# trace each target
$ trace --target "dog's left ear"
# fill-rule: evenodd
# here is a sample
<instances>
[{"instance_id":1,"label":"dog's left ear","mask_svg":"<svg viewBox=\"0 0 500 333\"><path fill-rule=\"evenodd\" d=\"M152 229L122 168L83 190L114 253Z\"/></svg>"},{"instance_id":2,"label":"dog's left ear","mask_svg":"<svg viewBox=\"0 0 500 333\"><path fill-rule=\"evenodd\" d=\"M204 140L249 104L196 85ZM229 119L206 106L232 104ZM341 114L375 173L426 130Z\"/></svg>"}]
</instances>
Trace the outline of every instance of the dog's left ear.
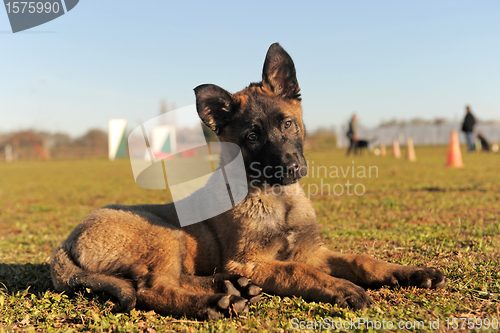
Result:
<instances>
[{"instance_id":1,"label":"dog's left ear","mask_svg":"<svg viewBox=\"0 0 500 333\"><path fill-rule=\"evenodd\" d=\"M266 57L263 69L262 80L264 87L279 96L287 98L300 100L300 89L297 81L295 68L292 60L288 53L276 42L269 47Z\"/></svg>"},{"instance_id":2,"label":"dog's left ear","mask_svg":"<svg viewBox=\"0 0 500 333\"><path fill-rule=\"evenodd\" d=\"M229 92L216 85L210 84L204 84L195 88L196 102L197 111L202 121L213 131L218 135L229 122L239 104Z\"/></svg>"}]
</instances>

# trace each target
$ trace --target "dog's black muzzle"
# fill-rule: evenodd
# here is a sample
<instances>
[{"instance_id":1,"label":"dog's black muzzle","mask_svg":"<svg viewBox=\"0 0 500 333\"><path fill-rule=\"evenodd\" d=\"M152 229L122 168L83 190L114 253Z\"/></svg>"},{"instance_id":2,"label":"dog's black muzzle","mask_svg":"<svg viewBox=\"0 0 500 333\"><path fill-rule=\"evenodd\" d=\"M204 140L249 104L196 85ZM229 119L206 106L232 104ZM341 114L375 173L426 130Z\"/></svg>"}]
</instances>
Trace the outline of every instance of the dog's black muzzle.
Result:
<instances>
[{"instance_id":1,"label":"dog's black muzzle","mask_svg":"<svg viewBox=\"0 0 500 333\"><path fill-rule=\"evenodd\" d=\"M275 183L286 186L294 183L298 181L302 177L300 174L300 164L298 160L293 160L277 167Z\"/></svg>"}]
</instances>

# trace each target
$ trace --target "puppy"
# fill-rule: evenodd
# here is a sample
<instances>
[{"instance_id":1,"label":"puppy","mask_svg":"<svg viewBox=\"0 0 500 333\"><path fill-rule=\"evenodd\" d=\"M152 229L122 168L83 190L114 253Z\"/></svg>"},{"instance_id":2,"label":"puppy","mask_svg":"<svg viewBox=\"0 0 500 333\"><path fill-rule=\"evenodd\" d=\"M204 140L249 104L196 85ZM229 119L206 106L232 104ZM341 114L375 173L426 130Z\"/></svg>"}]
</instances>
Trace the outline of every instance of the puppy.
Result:
<instances>
[{"instance_id":1,"label":"puppy","mask_svg":"<svg viewBox=\"0 0 500 333\"><path fill-rule=\"evenodd\" d=\"M218 137L221 142L230 142L239 146L246 167L248 194L244 200L226 212L197 224L181 227L173 204L124 206L114 205L98 209L85 218L56 250L51 263L51 273L56 290L70 293L79 288L88 288L95 292L106 292L118 299L120 310L128 311L136 306L165 315L185 316L213 319L246 311L248 304L258 301L261 291L282 296L302 296L306 301L324 302L360 310L370 305L371 301L364 288L377 288L383 286L415 286L423 288L438 288L446 285L446 277L436 268L405 266L378 261L366 255L353 255L333 252L324 247L313 207L299 186L298 180L308 173L303 151L305 129L302 119L301 97L294 64L290 56L278 43L271 45L265 58L261 82L251 84L235 95L211 83L195 87L197 111L201 119ZM209 205L219 205L216 198Z\"/></svg>"}]
</instances>

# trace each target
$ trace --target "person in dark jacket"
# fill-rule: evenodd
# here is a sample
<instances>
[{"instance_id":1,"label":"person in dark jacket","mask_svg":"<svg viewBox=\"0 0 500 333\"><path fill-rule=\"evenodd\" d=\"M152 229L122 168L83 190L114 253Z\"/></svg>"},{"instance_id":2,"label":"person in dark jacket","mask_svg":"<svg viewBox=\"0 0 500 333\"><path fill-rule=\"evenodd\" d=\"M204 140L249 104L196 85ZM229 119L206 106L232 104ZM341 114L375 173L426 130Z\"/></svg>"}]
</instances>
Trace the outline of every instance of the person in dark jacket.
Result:
<instances>
[{"instance_id":1,"label":"person in dark jacket","mask_svg":"<svg viewBox=\"0 0 500 333\"><path fill-rule=\"evenodd\" d=\"M354 113L349 124L349 128L347 133L346 134L350 141L349 147L346 154L348 157L351 151L352 149L353 151L356 156L357 152L357 143L358 139L357 134L357 115Z\"/></svg>"},{"instance_id":2,"label":"person in dark jacket","mask_svg":"<svg viewBox=\"0 0 500 333\"><path fill-rule=\"evenodd\" d=\"M470 106L466 106L466 115L463 122L462 129L466 137L466 138L468 145L468 151L471 152L475 151L475 145L472 133L473 133L473 128L475 124L475 119L470 110Z\"/></svg>"}]
</instances>

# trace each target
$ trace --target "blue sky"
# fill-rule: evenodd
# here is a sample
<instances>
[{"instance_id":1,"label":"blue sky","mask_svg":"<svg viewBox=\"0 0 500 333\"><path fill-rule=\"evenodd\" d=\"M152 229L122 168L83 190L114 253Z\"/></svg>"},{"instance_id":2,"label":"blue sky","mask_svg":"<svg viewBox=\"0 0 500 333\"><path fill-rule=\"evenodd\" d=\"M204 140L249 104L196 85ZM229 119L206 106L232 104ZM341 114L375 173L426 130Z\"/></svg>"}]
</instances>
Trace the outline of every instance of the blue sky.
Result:
<instances>
[{"instance_id":1,"label":"blue sky","mask_svg":"<svg viewBox=\"0 0 500 333\"><path fill-rule=\"evenodd\" d=\"M461 120L467 103L480 119L500 119L500 1L369 1L277 2L263 1L241 2L118 1L110 2L82 0L73 10L55 20L21 33L12 34L6 12L0 9L0 132L29 128L67 132L76 137L91 128L107 129L107 121L112 118L126 118L130 129L157 115L162 97L179 107L195 103L193 88L202 83L214 83L233 93L260 79L264 56L270 44L278 41L294 59L303 97L304 119L309 129L346 123L353 111L357 111L361 124L375 127L381 120L446 117L451 120Z\"/></svg>"}]
</instances>

